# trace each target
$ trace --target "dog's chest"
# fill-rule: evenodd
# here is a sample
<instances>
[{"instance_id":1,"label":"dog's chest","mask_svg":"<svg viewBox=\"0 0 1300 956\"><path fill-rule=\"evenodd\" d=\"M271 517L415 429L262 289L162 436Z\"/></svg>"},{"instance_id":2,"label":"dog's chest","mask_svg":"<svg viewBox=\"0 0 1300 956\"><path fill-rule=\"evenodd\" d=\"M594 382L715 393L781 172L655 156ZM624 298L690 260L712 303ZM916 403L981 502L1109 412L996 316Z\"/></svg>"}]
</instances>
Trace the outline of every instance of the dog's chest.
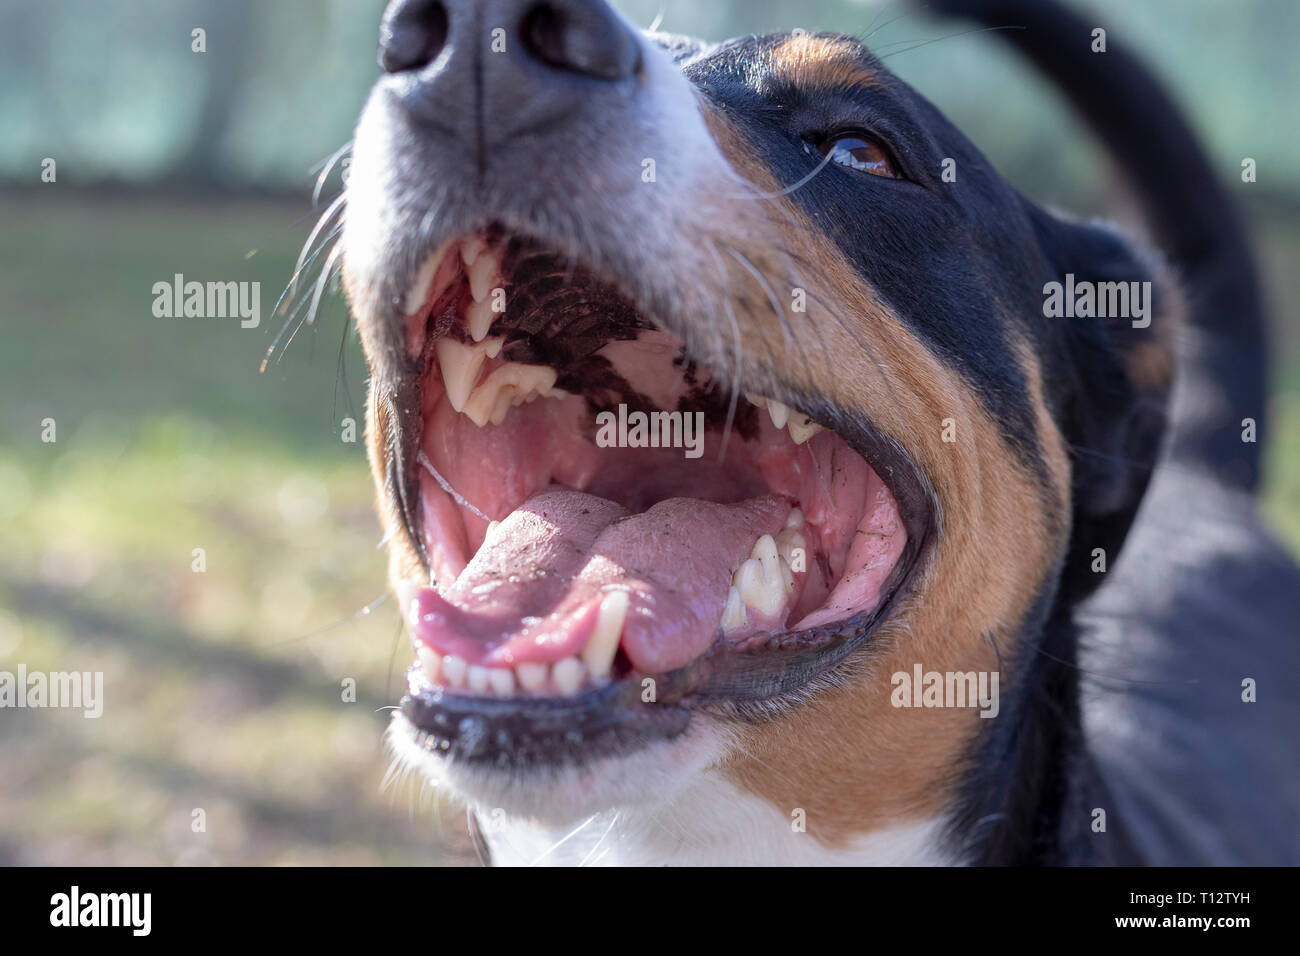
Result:
<instances>
[{"instance_id":1,"label":"dog's chest","mask_svg":"<svg viewBox=\"0 0 1300 956\"><path fill-rule=\"evenodd\" d=\"M937 819L907 823L865 834L836 847L826 846L808 831L816 822L784 816L775 807L711 774L670 804L607 810L569 826L549 826L526 820L478 817L494 866L590 866L891 865L945 865L954 862L940 849L942 822Z\"/></svg>"}]
</instances>

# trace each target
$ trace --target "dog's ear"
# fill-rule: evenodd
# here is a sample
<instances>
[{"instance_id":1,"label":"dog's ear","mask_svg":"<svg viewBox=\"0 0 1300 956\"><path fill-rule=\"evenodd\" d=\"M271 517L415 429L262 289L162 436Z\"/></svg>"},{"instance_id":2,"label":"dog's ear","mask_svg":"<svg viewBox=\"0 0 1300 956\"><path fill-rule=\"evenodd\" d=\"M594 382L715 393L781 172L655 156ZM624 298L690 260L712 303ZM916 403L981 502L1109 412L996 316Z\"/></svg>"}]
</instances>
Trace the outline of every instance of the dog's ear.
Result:
<instances>
[{"instance_id":1,"label":"dog's ear","mask_svg":"<svg viewBox=\"0 0 1300 956\"><path fill-rule=\"evenodd\" d=\"M1178 287L1160 257L1106 223L1071 221L1039 211L1036 226L1052 274L1044 288L1046 336L1052 344L1045 357L1044 381L1054 400L1059 424L1069 445L1073 468L1073 532L1061 587L1064 599L1073 602L1089 594L1104 578L1099 561L1109 567L1117 557L1144 494L1162 445L1174 368L1174 328L1183 310ZM1097 315L1125 301L1121 315ZM1083 297L1093 294L1092 316Z\"/></svg>"}]
</instances>

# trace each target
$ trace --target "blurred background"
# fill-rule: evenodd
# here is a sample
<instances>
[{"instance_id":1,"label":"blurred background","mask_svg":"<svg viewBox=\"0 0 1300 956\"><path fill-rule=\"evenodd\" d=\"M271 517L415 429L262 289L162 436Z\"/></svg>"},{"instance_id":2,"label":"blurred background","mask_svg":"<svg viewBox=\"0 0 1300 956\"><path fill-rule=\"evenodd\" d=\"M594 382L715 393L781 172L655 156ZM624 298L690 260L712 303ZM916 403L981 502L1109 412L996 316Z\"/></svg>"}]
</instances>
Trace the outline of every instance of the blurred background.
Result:
<instances>
[{"instance_id":1,"label":"blurred background","mask_svg":"<svg viewBox=\"0 0 1300 956\"><path fill-rule=\"evenodd\" d=\"M374 77L379 0L0 0L0 544L0 670L104 672L104 716L92 721L71 710L0 710L0 864L462 863L473 860L462 813L406 780L386 785L381 735L409 656L385 578L361 433L364 367L340 297L330 289L317 316L259 373L259 365L285 320L271 312L312 226L341 188L336 167L312 197L324 161L343 146ZM1178 95L1251 223L1276 322L1266 508L1283 539L1300 547L1300 167L1295 100L1300 88L1300 5L1288 0L1090 0L1097 24L1139 48ZM1115 174L1055 96L990 36L915 15L911 6L841 0L625 0L616 4L638 23L712 39L798 27L864 34L889 67L938 104L1029 197L1050 205L1132 222ZM244 329L237 319L156 318L152 287L182 273L187 280L261 283L262 322ZM1239 165L1247 155L1258 162L1258 182L1242 184ZM193 51L193 29L205 30L205 52ZM204 809L206 831L192 829L193 810ZM356 681L356 701L344 701L344 680Z\"/></svg>"}]
</instances>

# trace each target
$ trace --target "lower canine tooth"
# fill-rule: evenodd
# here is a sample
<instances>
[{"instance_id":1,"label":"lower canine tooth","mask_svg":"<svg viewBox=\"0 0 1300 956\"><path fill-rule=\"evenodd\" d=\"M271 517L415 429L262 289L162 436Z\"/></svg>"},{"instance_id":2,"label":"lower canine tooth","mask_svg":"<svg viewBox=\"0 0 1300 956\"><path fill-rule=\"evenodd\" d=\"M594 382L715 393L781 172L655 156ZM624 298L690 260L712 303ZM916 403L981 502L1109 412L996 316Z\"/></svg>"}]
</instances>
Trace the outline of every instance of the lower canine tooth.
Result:
<instances>
[{"instance_id":1,"label":"lower canine tooth","mask_svg":"<svg viewBox=\"0 0 1300 956\"><path fill-rule=\"evenodd\" d=\"M571 694L577 691L584 681L586 669L582 663L576 657L567 657L553 665L552 677L558 691L562 694Z\"/></svg>"},{"instance_id":2,"label":"lower canine tooth","mask_svg":"<svg viewBox=\"0 0 1300 956\"><path fill-rule=\"evenodd\" d=\"M446 685L452 687L463 687L468 666L466 660L454 655L448 655L443 658L442 665L442 672Z\"/></svg>"},{"instance_id":3,"label":"lower canine tooth","mask_svg":"<svg viewBox=\"0 0 1300 956\"><path fill-rule=\"evenodd\" d=\"M784 428L790 415L790 409L782 404L773 400L767 400L767 408L772 421L775 427L779 429Z\"/></svg>"},{"instance_id":4,"label":"lower canine tooth","mask_svg":"<svg viewBox=\"0 0 1300 956\"><path fill-rule=\"evenodd\" d=\"M520 684L526 691L535 691L539 689L545 684L548 674L548 665L540 663L520 663L515 669Z\"/></svg>"},{"instance_id":5,"label":"lower canine tooth","mask_svg":"<svg viewBox=\"0 0 1300 956\"><path fill-rule=\"evenodd\" d=\"M613 591L606 595L600 605L594 629L581 655L582 660L593 677L602 678L609 675L618 647L629 604L629 594L625 591Z\"/></svg>"},{"instance_id":6,"label":"lower canine tooth","mask_svg":"<svg viewBox=\"0 0 1300 956\"><path fill-rule=\"evenodd\" d=\"M751 553L751 557L759 560L762 564L765 579L769 581L775 580L779 573L780 560L775 539L769 534L764 534L757 541Z\"/></svg>"},{"instance_id":7,"label":"lower canine tooth","mask_svg":"<svg viewBox=\"0 0 1300 956\"><path fill-rule=\"evenodd\" d=\"M476 302L485 299L497 280L499 271L497 257L490 253L485 252L476 258L475 262L467 268L472 297Z\"/></svg>"},{"instance_id":8,"label":"lower canine tooth","mask_svg":"<svg viewBox=\"0 0 1300 956\"><path fill-rule=\"evenodd\" d=\"M497 695L506 696L513 694L515 686L514 674L508 668L490 668L489 673L489 684L491 688Z\"/></svg>"},{"instance_id":9,"label":"lower canine tooth","mask_svg":"<svg viewBox=\"0 0 1300 956\"><path fill-rule=\"evenodd\" d=\"M724 632L735 630L747 624L747 617L744 602L737 587L733 586L729 589L727 600L721 620L721 626Z\"/></svg>"}]
</instances>

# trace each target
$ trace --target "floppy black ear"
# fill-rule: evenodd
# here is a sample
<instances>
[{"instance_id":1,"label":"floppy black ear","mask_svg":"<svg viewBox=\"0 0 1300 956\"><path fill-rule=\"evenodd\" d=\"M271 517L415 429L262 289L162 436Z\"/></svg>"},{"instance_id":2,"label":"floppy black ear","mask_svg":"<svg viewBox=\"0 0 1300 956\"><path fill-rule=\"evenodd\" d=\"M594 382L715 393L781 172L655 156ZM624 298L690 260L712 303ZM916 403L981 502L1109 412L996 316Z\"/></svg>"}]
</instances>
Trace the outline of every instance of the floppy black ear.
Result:
<instances>
[{"instance_id":1,"label":"floppy black ear","mask_svg":"<svg viewBox=\"0 0 1300 956\"><path fill-rule=\"evenodd\" d=\"M1073 222L1040 212L1037 224L1042 247L1053 273L1044 289L1046 322L1056 324L1055 347L1043 375L1055 395L1060 423L1070 447L1073 466L1073 533L1061 586L1063 596L1072 602L1088 595L1105 577L1093 569L1101 548L1107 567L1114 563L1141 501L1162 446L1173 371L1173 327L1181 311L1181 297L1161 259L1108 224ZM1060 290L1059 308L1051 296Z\"/></svg>"}]
</instances>

